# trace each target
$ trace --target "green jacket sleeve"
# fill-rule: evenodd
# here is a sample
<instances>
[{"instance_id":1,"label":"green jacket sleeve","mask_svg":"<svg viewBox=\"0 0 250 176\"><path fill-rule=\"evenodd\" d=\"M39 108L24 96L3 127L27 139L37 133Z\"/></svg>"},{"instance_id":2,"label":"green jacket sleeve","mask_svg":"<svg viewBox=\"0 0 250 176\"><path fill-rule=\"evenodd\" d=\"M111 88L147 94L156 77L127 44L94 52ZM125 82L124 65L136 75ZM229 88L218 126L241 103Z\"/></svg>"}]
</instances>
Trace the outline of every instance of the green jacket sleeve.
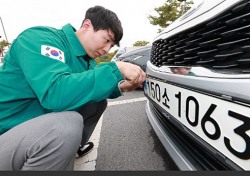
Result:
<instances>
[{"instance_id":1,"label":"green jacket sleeve","mask_svg":"<svg viewBox=\"0 0 250 176\"><path fill-rule=\"evenodd\" d=\"M14 48L15 53L11 53L18 57L17 61L25 77L30 88L39 100L41 104L44 108L52 111L75 110L87 103L93 101L97 102L110 97L113 98L121 95L119 91L118 84L124 78L115 63L109 63L101 64L90 70L86 70L82 72L74 73L66 63L70 56L68 54L64 44L60 41L60 37L50 38L51 33L46 31L40 31L39 36L35 30L35 32L31 31L25 32L12 44ZM55 47L63 51L64 51L65 63L51 58L41 54L41 45L43 44Z\"/></svg>"}]
</instances>

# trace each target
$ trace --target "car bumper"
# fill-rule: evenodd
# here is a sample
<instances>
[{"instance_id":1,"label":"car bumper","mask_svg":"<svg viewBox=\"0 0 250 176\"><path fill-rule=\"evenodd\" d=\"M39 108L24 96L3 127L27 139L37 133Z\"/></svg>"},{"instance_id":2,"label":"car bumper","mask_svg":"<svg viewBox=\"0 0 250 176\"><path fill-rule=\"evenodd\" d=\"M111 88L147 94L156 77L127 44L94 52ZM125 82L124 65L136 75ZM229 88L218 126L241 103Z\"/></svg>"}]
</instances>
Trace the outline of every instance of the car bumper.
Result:
<instances>
[{"instance_id":1,"label":"car bumper","mask_svg":"<svg viewBox=\"0 0 250 176\"><path fill-rule=\"evenodd\" d=\"M164 128L164 127L160 121L159 122L159 118L157 114L153 109L153 105L151 104L149 100L148 100L146 104L146 112L151 125L163 145L171 157L177 165L180 170L184 170L189 171L196 170L196 169L193 164L189 161L181 151L175 144L172 137L171 132Z\"/></svg>"}]
</instances>

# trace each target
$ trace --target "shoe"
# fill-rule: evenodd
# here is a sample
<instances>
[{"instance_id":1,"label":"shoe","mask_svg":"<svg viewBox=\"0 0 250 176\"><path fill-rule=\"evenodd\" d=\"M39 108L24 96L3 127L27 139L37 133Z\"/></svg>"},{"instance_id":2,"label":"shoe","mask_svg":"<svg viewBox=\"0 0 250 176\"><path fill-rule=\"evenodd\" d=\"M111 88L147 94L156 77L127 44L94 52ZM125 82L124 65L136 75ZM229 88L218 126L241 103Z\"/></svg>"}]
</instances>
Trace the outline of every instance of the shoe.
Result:
<instances>
[{"instance_id":1,"label":"shoe","mask_svg":"<svg viewBox=\"0 0 250 176\"><path fill-rule=\"evenodd\" d=\"M80 146L77 152L79 158L80 157L81 157L87 154L92 151L94 146L93 142L89 142L82 147Z\"/></svg>"}]
</instances>

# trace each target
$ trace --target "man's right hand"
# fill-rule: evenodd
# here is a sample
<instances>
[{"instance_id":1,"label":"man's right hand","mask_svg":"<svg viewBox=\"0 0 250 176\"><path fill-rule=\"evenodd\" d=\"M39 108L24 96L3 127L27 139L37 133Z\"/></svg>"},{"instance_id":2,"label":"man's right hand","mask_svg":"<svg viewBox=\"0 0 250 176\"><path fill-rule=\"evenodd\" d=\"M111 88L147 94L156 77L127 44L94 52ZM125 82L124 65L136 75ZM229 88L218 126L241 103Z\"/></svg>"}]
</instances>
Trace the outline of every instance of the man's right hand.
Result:
<instances>
[{"instance_id":1,"label":"man's right hand","mask_svg":"<svg viewBox=\"0 0 250 176\"><path fill-rule=\"evenodd\" d=\"M134 90L139 87L141 88L144 86L140 85L141 86L134 85L128 82L129 81L125 81L119 84L119 89L120 87L121 92L129 92L133 90Z\"/></svg>"},{"instance_id":2,"label":"man's right hand","mask_svg":"<svg viewBox=\"0 0 250 176\"><path fill-rule=\"evenodd\" d=\"M122 83L121 88L125 88L126 86L126 91L130 91L136 89L134 88L142 87L144 82L146 78L146 73L138 66L133 64L120 61L118 61L116 62L117 66L123 75L126 81L127 82Z\"/></svg>"}]
</instances>

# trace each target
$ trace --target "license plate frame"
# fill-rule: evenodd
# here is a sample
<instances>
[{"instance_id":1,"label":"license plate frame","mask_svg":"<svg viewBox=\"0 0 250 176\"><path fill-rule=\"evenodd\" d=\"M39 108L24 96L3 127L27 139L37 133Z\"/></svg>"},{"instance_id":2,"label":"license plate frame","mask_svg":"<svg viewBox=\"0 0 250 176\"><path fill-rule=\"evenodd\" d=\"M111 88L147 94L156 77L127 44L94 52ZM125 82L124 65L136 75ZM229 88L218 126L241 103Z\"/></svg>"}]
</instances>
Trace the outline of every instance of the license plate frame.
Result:
<instances>
[{"instance_id":1,"label":"license plate frame","mask_svg":"<svg viewBox=\"0 0 250 176\"><path fill-rule=\"evenodd\" d=\"M207 143L232 161L244 170L249 170L250 168L250 148L250 110L249 106L238 103L225 100L211 95L188 89L156 79L151 78L147 78L145 83L144 92L148 97L162 108L176 120L194 133Z\"/></svg>"}]
</instances>

